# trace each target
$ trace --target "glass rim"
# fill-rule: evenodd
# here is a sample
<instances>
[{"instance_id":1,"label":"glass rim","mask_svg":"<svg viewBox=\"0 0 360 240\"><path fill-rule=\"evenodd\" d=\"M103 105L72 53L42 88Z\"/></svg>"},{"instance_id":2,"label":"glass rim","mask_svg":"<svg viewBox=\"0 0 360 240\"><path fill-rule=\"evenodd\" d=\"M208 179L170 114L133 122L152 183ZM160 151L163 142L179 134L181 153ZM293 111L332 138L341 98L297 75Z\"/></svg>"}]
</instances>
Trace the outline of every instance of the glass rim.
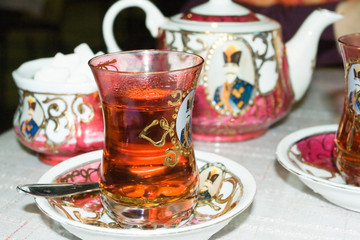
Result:
<instances>
[{"instance_id":1,"label":"glass rim","mask_svg":"<svg viewBox=\"0 0 360 240\"><path fill-rule=\"evenodd\" d=\"M200 66L205 62L204 58L197 54L180 51L167 50L149 49L143 49L139 50L130 50L114 52L99 55L92 58L88 61L88 64L90 68L95 69L98 71L104 71L113 73L130 74L134 75L139 74L159 74L170 73L192 69L196 68ZM146 71L131 72L127 71L111 70L103 69L98 67L91 63L95 60L107 56L128 54L143 53L147 53L145 52L154 53L162 53L171 54L169 53L176 54L180 54L194 57L199 59L198 63L191 66L172 70L160 71L156 71L152 72L150 71L146 72Z\"/></svg>"},{"instance_id":2,"label":"glass rim","mask_svg":"<svg viewBox=\"0 0 360 240\"><path fill-rule=\"evenodd\" d=\"M349 34L343 35L338 38L338 43L339 43L347 47L353 48L360 49L360 33L353 33ZM355 37L359 38L359 45L355 45L351 43L350 39L354 38Z\"/></svg>"}]
</instances>

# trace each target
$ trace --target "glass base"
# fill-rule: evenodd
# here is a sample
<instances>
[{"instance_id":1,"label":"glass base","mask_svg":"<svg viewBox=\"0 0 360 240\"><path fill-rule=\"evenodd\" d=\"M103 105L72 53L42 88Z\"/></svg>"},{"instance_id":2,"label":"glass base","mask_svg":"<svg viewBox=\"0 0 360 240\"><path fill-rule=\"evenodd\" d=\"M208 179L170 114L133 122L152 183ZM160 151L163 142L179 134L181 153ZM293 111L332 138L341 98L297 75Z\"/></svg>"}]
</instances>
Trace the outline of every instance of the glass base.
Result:
<instances>
[{"instance_id":1,"label":"glass base","mask_svg":"<svg viewBox=\"0 0 360 240\"><path fill-rule=\"evenodd\" d=\"M123 227L123 228L127 229L131 228L148 229L167 228L178 227L184 224L190 220L193 215L192 213L196 203L196 196L190 199L186 199L174 202L166 205L162 205L154 207L145 208L141 208L129 206L124 206L102 194L102 203L107 212L109 216Z\"/></svg>"},{"instance_id":2,"label":"glass base","mask_svg":"<svg viewBox=\"0 0 360 240\"><path fill-rule=\"evenodd\" d=\"M335 146L335 159L334 157L335 164L340 174L345 180L347 184L351 184L353 185L360 186L360 166L359 155L353 153L346 150L342 148L336 143Z\"/></svg>"}]
</instances>

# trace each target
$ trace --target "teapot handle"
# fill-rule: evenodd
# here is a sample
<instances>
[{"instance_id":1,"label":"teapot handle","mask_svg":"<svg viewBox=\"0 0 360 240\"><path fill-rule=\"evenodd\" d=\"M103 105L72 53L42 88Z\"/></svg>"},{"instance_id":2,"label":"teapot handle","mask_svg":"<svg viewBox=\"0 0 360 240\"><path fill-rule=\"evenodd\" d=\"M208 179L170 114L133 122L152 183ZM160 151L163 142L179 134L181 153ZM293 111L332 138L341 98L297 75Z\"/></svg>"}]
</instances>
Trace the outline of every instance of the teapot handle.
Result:
<instances>
[{"instance_id":1,"label":"teapot handle","mask_svg":"<svg viewBox=\"0 0 360 240\"><path fill-rule=\"evenodd\" d=\"M108 10L105 15L102 26L104 39L108 52L122 51L117 44L114 36L113 29L114 21L117 15L124 9L131 7L136 7L140 8L145 12L146 16L146 26L154 38L157 37L160 25L164 23L165 19L163 15L153 3L148 0L119 0L112 5Z\"/></svg>"}]
</instances>

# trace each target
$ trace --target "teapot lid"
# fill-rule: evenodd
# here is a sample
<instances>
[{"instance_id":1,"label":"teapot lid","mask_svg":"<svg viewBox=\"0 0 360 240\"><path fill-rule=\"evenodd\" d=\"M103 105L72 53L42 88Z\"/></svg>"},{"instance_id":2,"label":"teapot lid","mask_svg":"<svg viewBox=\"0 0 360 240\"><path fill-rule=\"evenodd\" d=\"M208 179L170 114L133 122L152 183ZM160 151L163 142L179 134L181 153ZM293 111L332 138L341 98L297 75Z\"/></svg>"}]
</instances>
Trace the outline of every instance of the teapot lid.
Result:
<instances>
[{"instance_id":1,"label":"teapot lid","mask_svg":"<svg viewBox=\"0 0 360 240\"><path fill-rule=\"evenodd\" d=\"M236 3L231 0L210 0L205 3L195 7L191 9L182 16L181 19L185 20L205 22L255 22L260 21L256 14L244 7Z\"/></svg>"}]
</instances>

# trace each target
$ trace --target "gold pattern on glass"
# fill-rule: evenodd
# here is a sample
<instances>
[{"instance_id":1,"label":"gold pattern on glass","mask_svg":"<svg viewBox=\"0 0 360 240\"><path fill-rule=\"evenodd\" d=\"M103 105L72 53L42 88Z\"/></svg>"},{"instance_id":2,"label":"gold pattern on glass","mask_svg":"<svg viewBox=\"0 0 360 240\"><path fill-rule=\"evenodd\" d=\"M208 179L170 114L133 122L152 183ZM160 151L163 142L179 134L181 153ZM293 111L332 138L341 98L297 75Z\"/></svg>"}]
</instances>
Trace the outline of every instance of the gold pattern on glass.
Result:
<instances>
[{"instance_id":1,"label":"gold pattern on glass","mask_svg":"<svg viewBox=\"0 0 360 240\"><path fill-rule=\"evenodd\" d=\"M169 148L165 150L166 155L163 162L163 165L169 167L175 167L179 161L179 156L180 154L185 157L189 159L190 166L194 168L194 164L195 158L194 160L193 152L191 146L186 147L180 143L175 134L176 118L178 110L179 112L179 107L182 103L183 100L190 91L184 93L180 90L175 90L170 96L175 100L171 101L169 99L168 104L170 106L176 106L175 111L172 115L172 121L169 122L167 119L163 118L159 120L155 119L147 126L143 129L139 135L139 137L144 139L148 141L152 144L157 147L161 147L165 145L167 136L169 136L170 140L173 145L173 148ZM161 139L157 140L152 139L147 136L151 128L158 125L164 130Z\"/></svg>"},{"instance_id":2,"label":"gold pattern on glass","mask_svg":"<svg viewBox=\"0 0 360 240\"><path fill-rule=\"evenodd\" d=\"M169 124L167 120L164 118L159 121L160 120L153 120L153 122L149 125L145 127L139 135L139 137L147 140L155 146L160 147L164 146L166 142L166 138L169 133L170 137L172 137L175 133L174 129L175 125L175 122L171 122L171 124ZM159 124L160 122L160 127L165 131L162 136L160 140L156 141L148 137L147 135L149 131L149 129Z\"/></svg>"},{"instance_id":3,"label":"gold pattern on glass","mask_svg":"<svg viewBox=\"0 0 360 240\"><path fill-rule=\"evenodd\" d=\"M137 197L139 198L130 197L126 197L118 195L113 194L107 191L106 190L106 195L112 199L118 202L120 202L125 206L134 207L134 206L138 207L142 207L145 205L148 207L154 207L163 205L164 202L170 203L178 201L188 196L185 192L183 195L179 195L175 197L160 197L152 199L147 198L143 198ZM192 184L187 188L194 188L193 184Z\"/></svg>"},{"instance_id":4,"label":"gold pattern on glass","mask_svg":"<svg viewBox=\"0 0 360 240\"><path fill-rule=\"evenodd\" d=\"M183 92L180 90L174 90L176 91L172 92L171 96L176 100L174 101L170 101L169 99L168 104L171 106L177 106L181 105L183 98Z\"/></svg>"},{"instance_id":5,"label":"gold pattern on glass","mask_svg":"<svg viewBox=\"0 0 360 240\"><path fill-rule=\"evenodd\" d=\"M103 63L98 63L100 64L96 65L96 69L97 68L104 70L113 70L118 71L118 69L115 64L116 63L116 59L112 59L112 60L107 61Z\"/></svg>"}]
</instances>

